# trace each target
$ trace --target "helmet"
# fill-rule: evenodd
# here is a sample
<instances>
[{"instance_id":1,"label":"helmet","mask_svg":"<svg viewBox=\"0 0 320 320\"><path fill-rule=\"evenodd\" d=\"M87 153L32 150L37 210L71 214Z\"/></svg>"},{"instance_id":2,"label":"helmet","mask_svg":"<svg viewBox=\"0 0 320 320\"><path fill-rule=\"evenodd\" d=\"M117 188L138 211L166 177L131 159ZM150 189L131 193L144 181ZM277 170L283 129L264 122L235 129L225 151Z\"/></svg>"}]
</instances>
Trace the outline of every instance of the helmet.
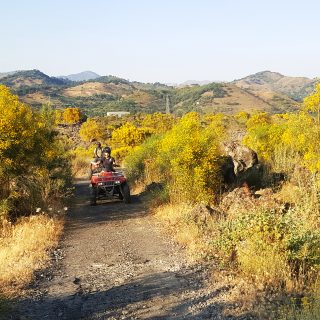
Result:
<instances>
[{"instance_id":1,"label":"helmet","mask_svg":"<svg viewBox=\"0 0 320 320\"><path fill-rule=\"evenodd\" d=\"M105 147L103 151L105 153L111 154L111 148L109 147Z\"/></svg>"}]
</instances>

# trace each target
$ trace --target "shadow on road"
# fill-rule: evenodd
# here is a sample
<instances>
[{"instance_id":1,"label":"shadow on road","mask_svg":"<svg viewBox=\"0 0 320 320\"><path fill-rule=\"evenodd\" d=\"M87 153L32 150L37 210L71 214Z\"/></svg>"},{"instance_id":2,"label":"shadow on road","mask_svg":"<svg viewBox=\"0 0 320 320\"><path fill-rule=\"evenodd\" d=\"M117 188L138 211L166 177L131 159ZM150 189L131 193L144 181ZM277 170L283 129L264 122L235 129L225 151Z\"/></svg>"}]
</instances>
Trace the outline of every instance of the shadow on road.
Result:
<instances>
[{"instance_id":1,"label":"shadow on road","mask_svg":"<svg viewBox=\"0 0 320 320\"><path fill-rule=\"evenodd\" d=\"M90 205L90 194L89 181L78 181L75 185L75 197L73 201L72 208L67 219L67 227L72 229L77 228L87 227L93 224L104 223L108 221L112 221L130 219L139 218L145 216L147 212L139 196L140 195L131 195L131 203L127 204L118 199L102 200L97 201L97 205L93 206Z\"/></svg>"},{"instance_id":2,"label":"shadow on road","mask_svg":"<svg viewBox=\"0 0 320 320\"><path fill-rule=\"evenodd\" d=\"M195 298L189 299L185 291L187 286L179 284L187 279L176 279L176 273L167 272L148 275L124 285L116 286L108 290L99 292L83 292L80 282L78 289L78 293L71 296L63 296L55 298L45 298L40 302L34 304L32 309L25 314L18 312L17 316L9 319L15 320L20 319L22 315L25 319L47 319L49 320L60 319L142 319L225 319L236 320L255 319L253 315L249 314L244 314L240 316L224 315L224 310L235 307L229 303L211 301L231 289L226 286L218 288L214 291L204 295L200 291L199 286L195 287L188 287L188 290L199 291L199 295ZM15 306L19 311L19 303ZM28 301L21 301L20 303L24 304ZM193 276L188 273L188 277Z\"/></svg>"}]
</instances>

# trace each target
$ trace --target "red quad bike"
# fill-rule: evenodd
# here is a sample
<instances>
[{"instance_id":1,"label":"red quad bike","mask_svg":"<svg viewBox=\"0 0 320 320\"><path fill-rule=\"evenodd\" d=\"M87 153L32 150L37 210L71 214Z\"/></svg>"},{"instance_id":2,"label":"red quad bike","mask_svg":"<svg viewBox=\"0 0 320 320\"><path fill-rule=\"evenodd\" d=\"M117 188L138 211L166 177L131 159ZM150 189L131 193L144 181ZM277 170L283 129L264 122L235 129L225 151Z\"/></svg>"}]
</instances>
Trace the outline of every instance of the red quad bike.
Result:
<instances>
[{"instance_id":1,"label":"red quad bike","mask_svg":"<svg viewBox=\"0 0 320 320\"><path fill-rule=\"evenodd\" d=\"M102 171L100 172L92 173L91 180L91 198L90 205L96 205L98 199L108 199L117 198L124 201L126 204L131 202L130 190L127 181L125 177L122 173L118 172L110 172Z\"/></svg>"}]
</instances>

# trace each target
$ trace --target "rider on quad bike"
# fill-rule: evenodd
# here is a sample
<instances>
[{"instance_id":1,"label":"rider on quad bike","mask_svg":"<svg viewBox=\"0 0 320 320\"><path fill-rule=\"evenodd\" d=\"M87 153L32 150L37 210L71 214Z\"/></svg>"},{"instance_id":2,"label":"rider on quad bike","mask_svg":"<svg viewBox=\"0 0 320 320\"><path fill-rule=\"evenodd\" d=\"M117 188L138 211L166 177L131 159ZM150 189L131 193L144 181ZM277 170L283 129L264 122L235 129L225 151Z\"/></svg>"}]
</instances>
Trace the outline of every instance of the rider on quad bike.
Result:
<instances>
[{"instance_id":1,"label":"rider on quad bike","mask_svg":"<svg viewBox=\"0 0 320 320\"><path fill-rule=\"evenodd\" d=\"M114 166L117 166L113 157L111 157L111 149L110 147L106 147L103 149L102 156L102 162L101 160L102 167L105 171L110 172L114 172Z\"/></svg>"}]
</instances>

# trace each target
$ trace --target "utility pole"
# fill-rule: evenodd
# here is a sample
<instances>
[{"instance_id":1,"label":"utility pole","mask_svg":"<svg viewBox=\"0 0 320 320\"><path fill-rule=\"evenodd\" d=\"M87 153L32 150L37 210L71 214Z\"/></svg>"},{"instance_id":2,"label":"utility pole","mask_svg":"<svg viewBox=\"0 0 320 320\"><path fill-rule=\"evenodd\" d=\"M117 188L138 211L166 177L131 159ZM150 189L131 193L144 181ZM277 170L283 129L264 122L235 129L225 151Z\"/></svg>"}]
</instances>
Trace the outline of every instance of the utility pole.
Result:
<instances>
[{"instance_id":1,"label":"utility pole","mask_svg":"<svg viewBox=\"0 0 320 320\"><path fill-rule=\"evenodd\" d=\"M166 98L166 114L170 114L171 113L170 110L170 103L169 96L167 93Z\"/></svg>"}]
</instances>

